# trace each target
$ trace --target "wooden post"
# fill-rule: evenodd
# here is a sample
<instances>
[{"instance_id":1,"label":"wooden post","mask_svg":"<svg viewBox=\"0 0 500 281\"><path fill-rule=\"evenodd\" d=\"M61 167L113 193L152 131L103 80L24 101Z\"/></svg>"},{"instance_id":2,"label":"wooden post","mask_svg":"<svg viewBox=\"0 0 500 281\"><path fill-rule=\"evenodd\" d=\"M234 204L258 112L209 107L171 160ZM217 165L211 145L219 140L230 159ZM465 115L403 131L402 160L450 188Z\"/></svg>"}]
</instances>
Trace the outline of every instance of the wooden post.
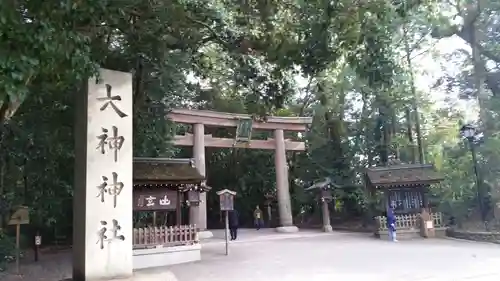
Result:
<instances>
[{"instance_id":1,"label":"wooden post","mask_svg":"<svg viewBox=\"0 0 500 281\"><path fill-rule=\"evenodd\" d=\"M178 191L176 211L176 225L179 226L181 225L182 219L182 207L181 205L184 199L183 195L184 194L179 191Z\"/></svg>"},{"instance_id":2,"label":"wooden post","mask_svg":"<svg viewBox=\"0 0 500 281\"><path fill-rule=\"evenodd\" d=\"M35 244L34 253L34 261L37 262L38 262L39 258L39 246Z\"/></svg>"},{"instance_id":3,"label":"wooden post","mask_svg":"<svg viewBox=\"0 0 500 281\"><path fill-rule=\"evenodd\" d=\"M19 221L16 225L16 270L17 274L20 274L20 237L20 223Z\"/></svg>"},{"instance_id":4,"label":"wooden post","mask_svg":"<svg viewBox=\"0 0 500 281\"><path fill-rule=\"evenodd\" d=\"M427 191L428 186L423 186L417 191L421 194L422 198L422 202L423 208L427 209L427 212L430 212L428 196Z\"/></svg>"},{"instance_id":5,"label":"wooden post","mask_svg":"<svg viewBox=\"0 0 500 281\"><path fill-rule=\"evenodd\" d=\"M11 217L8 223L8 225L15 225L16 227L16 270L17 274L20 274L20 241L20 225L23 224L29 224L29 213L28 208L24 206L20 206L14 213Z\"/></svg>"},{"instance_id":6,"label":"wooden post","mask_svg":"<svg viewBox=\"0 0 500 281\"><path fill-rule=\"evenodd\" d=\"M229 216L228 212L230 212L226 210L225 213L225 254L227 257L228 253L228 241L229 223Z\"/></svg>"},{"instance_id":7,"label":"wooden post","mask_svg":"<svg viewBox=\"0 0 500 281\"><path fill-rule=\"evenodd\" d=\"M272 209L271 204L268 204L267 207L268 223L268 227L271 227L272 223Z\"/></svg>"},{"instance_id":8,"label":"wooden post","mask_svg":"<svg viewBox=\"0 0 500 281\"><path fill-rule=\"evenodd\" d=\"M41 244L41 237L39 231L37 231L35 238L35 247L34 258L35 262L38 262L39 258L39 248Z\"/></svg>"}]
</instances>

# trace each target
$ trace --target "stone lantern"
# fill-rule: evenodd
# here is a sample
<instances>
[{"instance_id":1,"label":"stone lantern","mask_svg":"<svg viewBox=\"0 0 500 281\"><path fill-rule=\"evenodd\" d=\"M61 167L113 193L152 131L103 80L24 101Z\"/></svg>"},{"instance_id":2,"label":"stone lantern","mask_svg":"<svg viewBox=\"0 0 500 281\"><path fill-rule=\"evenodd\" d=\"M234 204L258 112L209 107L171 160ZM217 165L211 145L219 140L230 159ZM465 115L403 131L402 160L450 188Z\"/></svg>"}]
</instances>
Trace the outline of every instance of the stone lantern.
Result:
<instances>
[{"instance_id":1,"label":"stone lantern","mask_svg":"<svg viewBox=\"0 0 500 281\"><path fill-rule=\"evenodd\" d=\"M317 192L318 198L321 203L322 208L322 212L323 226L322 228L324 232L332 232L332 227L330 221L329 202L331 202L333 198L331 192L332 188L334 184L332 182L330 178L326 178L322 181L316 183L309 187L304 190L308 191L312 191Z\"/></svg>"},{"instance_id":2,"label":"stone lantern","mask_svg":"<svg viewBox=\"0 0 500 281\"><path fill-rule=\"evenodd\" d=\"M274 194L270 193L266 193L264 196L265 198L265 202L264 204L267 210L268 224L269 227L271 227L272 215L272 205L275 201L276 200L276 196Z\"/></svg>"}]
</instances>

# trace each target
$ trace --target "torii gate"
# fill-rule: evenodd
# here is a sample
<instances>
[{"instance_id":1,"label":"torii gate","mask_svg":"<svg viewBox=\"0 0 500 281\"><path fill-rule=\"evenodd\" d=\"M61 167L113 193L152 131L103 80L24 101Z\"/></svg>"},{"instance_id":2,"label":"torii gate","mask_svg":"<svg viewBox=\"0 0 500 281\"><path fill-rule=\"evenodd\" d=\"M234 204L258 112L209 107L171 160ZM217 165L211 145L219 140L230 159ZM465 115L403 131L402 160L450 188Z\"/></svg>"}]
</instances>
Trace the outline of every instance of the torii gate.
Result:
<instances>
[{"instance_id":1,"label":"torii gate","mask_svg":"<svg viewBox=\"0 0 500 281\"><path fill-rule=\"evenodd\" d=\"M284 131L305 132L308 125L312 123L312 117L268 117L266 121L256 121L249 115L217 112L204 110L174 109L167 115L173 122L193 125L193 134L179 135L175 136L174 144L180 146L193 146L193 156L196 166L202 175L206 177L205 160L205 147L230 148L234 147L241 148L275 150L276 182L280 224L276 231L283 232L295 232L299 229L293 225L286 156L286 151L305 151L305 142L292 141L284 138ZM199 227L201 232L200 237L210 237L211 233L206 231L207 223L207 217L206 194L202 192L199 207L191 208L190 217ZM205 125L219 127L237 127L236 139L224 138L215 138L210 135L205 135ZM274 138L265 140L251 140L251 132L255 130L274 130Z\"/></svg>"}]
</instances>

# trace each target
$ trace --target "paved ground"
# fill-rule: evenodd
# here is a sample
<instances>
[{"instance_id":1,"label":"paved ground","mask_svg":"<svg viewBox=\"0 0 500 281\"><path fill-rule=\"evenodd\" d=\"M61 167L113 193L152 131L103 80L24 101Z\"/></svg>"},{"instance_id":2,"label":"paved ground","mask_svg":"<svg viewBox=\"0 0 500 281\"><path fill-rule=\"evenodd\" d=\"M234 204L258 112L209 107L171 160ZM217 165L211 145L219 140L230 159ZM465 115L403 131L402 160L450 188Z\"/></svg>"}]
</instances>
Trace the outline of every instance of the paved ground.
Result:
<instances>
[{"instance_id":1,"label":"paved ground","mask_svg":"<svg viewBox=\"0 0 500 281\"><path fill-rule=\"evenodd\" d=\"M205 242L203 246L203 262L173 266L164 270L170 270L175 274L177 281L296 281L312 280L317 281L345 280L354 281L358 280L425 281L459 281L463 280L478 281L500 281L500 245L448 240L413 240L394 243L369 238L366 234L336 233L330 234L302 231L298 234L278 234L268 230L245 230L240 233L240 240L230 244L230 256L224 256L223 232L215 232L215 238ZM19 280L36 281L43 280L54 281L69 276L71 263L68 253L62 253L46 258L36 264L24 265L22 269L25 274L22 278L15 276L0 276L1 281Z\"/></svg>"},{"instance_id":2,"label":"paved ground","mask_svg":"<svg viewBox=\"0 0 500 281\"><path fill-rule=\"evenodd\" d=\"M289 239L270 240L271 234L266 241L257 242L252 238L245 238L244 235L255 237L248 232L242 234L242 242L230 244L230 256L224 256L224 245L215 243L204 246L203 262L173 266L171 269L179 281L262 281L345 280L391 280L414 281L419 280L434 281L451 281L470 280L479 281L500 280L500 246L496 245L452 240L412 240L395 243L368 238L366 234L335 233L330 235Z\"/></svg>"}]
</instances>

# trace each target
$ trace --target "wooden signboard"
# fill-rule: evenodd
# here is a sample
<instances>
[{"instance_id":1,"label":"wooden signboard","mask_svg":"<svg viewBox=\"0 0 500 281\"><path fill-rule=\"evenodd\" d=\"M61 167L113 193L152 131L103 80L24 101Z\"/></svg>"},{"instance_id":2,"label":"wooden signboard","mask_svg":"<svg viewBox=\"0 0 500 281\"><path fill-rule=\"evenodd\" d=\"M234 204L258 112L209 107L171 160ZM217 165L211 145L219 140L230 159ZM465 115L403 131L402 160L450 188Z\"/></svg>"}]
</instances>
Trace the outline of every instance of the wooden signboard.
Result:
<instances>
[{"instance_id":1,"label":"wooden signboard","mask_svg":"<svg viewBox=\"0 0 500 281\"><path fill-rule=\"evenodd\" d=\"M178 201L178 190L171 190L160 188L155 189L145 190L133 190L134 203L133 210L136 211L151 211L172 210L176 210Z\"/></svg>"},{"instance_id":2,"label":"wooden signboard","mask_svg":"<svg viewBox=\"0 0 500 281\"><path fill-rule=\"evenodd\" d=\"M234 197L235 197L237 193L233 191L226 189L216 192L219 197L220 201L220 207L221 211L225 211L225 254L228 255L228 242L229 222L229 211L233 211L234 209Z\"/></svg>"},{"instance_id":3,"label":"wooden signboard","mask_svg":"<svg viewBox=\"0 0 500 281\"><path fill-rule=\"evenodd\" d=\"M238 123L236 131L236 141L239 142L248 142L251 140L253 119L249 118L241 118Z\"/></svg>"},{"instance_id":4,"label":"wooden signboard","mask_svg":"<svg viewBox=\"0 0 500 281\"><path fill-rule=\"evenodd\" d=\"M24 206L19 206L14 212L11 216L8 222L8 225L15 225L16 227L16 270L18 274L20 273L19 266L20 266L19 262L20 258L20 225L25 224L29 224L29 211L28 207Z\"/></svg>"},{"instance_id":5,"label":"wooden signboard","mask_svg":"<svg viewBox=\"0 0 500 281\"><path fill-rule=\"evenodd\" d=\"M221 211L229 211L234 210L234 197L236 194L236 192L231 191L227 189L225 189L218 192L217 191L217 195L219 195L220 203L220 207Z\"/></svg>"},{"instance_id":6,"label":"wooden signboard","mask_svg":"<svg viewBox=\"0 0 500 281\"><path fill-rule=\"evenodd\" d=\"M11 216L8 222L8 225L18 225L29 224L29 211L28 207L24 206L21 206L16 209L16 210Z\"/></svg>"}]
</instances>

